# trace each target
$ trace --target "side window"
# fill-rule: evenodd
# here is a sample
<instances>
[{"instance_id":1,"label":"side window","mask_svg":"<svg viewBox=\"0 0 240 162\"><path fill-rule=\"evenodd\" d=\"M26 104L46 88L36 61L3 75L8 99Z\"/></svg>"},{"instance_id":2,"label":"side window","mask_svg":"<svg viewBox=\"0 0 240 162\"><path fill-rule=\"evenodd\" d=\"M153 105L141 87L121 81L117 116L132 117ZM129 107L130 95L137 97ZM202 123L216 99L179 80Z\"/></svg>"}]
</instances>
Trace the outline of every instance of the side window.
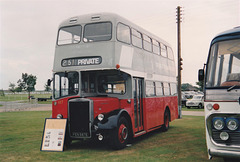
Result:
<instances>
[{"instance_id":1,"label":"side window","mask_svg":"<svg viewBox=\"0 0 240 162\"><path fill-rule=\"evenodd\" d=\"M158 54L156 55L160 55L160 43L153 39L152 41L153 45L153 53Z\"/></svg>"},{"instance_id":2,"label":"side window","mask_svg":"<svg viewBox=\"0 0 240 162\"><path fill-rule=\"evenodd\" d=\"M151 81L146 81L146 97L149 97L156 96L155 89L155 83Z\"/></svg>"},{"instance_id":3,"label":"side window","mask_svg":"<svg viewBox=\"0 0 240 162\"><path fill-rule=\"evenodd\" d=\"M151 52L152 52L152 43L151 38L143 34L143 48L148 51Z\"/></svg>"},{"instance_id":4,"label":"side window","mask_svg":"<svg viewBox=\"0 0 240 162\"><path fill-rule=\"evenodd\" d=\"M164 95L170 95L170 88L169 83L163 83L164 91Z\"/></svg>"},{"instance_id":5,"label":"side window","mask_svg":"<svg viewBox=\"0 0 240 162\"><path fill-rule=\"evenodd\" d=\"M53 76L55 76L54 79L55 83L54 81L54 98L59 98L60 96L60 82L61 84L60 79L60 75L56 74Z\"/></svg>"},{"instance_id":6,"label":"side window","mask_svg":"<svg viewBox=\"0 0 240 162\"><path fill-rule=\"evenodd\" d=\"M167 47L163 44L161 42L161 54L163 57L167 57Z\"/></svg>"},{"instance_id":7,"label":"side window","mask_svg":"<svg viewBox=\"0 0 240 162\"><path fill-rule=\"evenodd\" d=\"M156 95L158 96L162 96L163 94L163 83L159 82L154 83L156 84Z\"/></svg>"},{"instance_id":8,"label":"side window","mask_svg":"<svg viewBox=\"0 0 240 162\"><path fill-rule=\"evenodd\" d=\"M169 59L174 60L174 57L172 49L169 47L167 47L167 51L168 57Z\"/></svg>"},{"instance_id":9,"label":"side window","mask_svg":"<svg viewBox=\"0 0 240 162\"><path fill-rule=\"evenodd\" d=\"M117 40L125 43L129 44L131 43L130 32L130 28L127 26L121 23L119 23L117 27Z\"/></svg>"},{"instance_id":10,"label":"side window","mask_svg":"<svg viewBox=\"0 0 240 162\"><path fill-rule=\"evenodd\" d=\"M177 85L174 83L170 83L171 93L173 95L177 93Z\"/></svg>"},{"instance_id":11,"label":"side window","mask_svg":"<svg viewBox=\"0 0 240 162\"><path fill-rule=\"evenodd\" d=\"M142 48L142 34L134 29L132 29L132 44L137 47Z\"/></svg>"}]
</instances>

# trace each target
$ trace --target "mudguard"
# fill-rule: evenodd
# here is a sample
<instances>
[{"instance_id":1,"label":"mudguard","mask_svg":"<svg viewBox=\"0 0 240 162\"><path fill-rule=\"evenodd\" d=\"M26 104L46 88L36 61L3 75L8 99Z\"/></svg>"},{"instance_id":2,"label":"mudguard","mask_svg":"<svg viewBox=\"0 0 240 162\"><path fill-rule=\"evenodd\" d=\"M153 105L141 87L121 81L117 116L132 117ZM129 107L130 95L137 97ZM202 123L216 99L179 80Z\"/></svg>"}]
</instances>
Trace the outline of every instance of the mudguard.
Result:
<instances>
[{"instance_id":1,"label":"mudguard","mask_svg":"<svg viewBox=\"0 0 240 162\"><path fill-rule=\"evenodd\" d=\"M98 119L95 119L96 123L96 124L98 127L98 129L106 130L106 129L110 130L108 129L113 129L117 127L118 121L122 113L125 112L127 113L127 111L123 109L119 109L115 110L107 114L104 114L105 116L103 120L104 121L98 121Z\"/></svg>"}]
</instances>

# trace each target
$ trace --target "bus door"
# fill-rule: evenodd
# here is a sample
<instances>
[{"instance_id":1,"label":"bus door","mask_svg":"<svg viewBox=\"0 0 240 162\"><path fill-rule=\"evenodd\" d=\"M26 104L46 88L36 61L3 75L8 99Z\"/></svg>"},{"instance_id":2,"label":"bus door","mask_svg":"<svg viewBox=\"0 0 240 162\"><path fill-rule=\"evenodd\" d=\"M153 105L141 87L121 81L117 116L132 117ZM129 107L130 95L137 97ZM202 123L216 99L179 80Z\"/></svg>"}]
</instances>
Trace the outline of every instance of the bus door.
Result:
<instances>
[{"instance_id":1,"label":"bus door","mask_svg":"<svg viewBox=\"0 0 240 162\"><path fill-rule=\"evenodd\" d=\"M143 130L143 82L144 84L143 79L139 78L133 78L133 84L134 100L134 115L135 125L135 129L134 127L135 132L138 132Z\"/></svg>"}]
</instances>

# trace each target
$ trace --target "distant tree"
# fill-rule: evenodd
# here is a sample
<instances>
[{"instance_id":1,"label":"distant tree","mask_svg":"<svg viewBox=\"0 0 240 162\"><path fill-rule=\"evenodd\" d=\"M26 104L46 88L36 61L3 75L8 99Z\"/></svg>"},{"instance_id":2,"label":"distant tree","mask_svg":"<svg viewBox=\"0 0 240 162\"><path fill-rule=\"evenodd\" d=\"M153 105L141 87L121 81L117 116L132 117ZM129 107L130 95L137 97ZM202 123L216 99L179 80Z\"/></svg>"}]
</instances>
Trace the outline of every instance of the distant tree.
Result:
<instances>
[{"instance_id":1,"label":"distant tree","mask_svg":"<svg viewBox=\"0 0 240 162\"><path fill-rule=\"evenodd\" d=\"M199 88L188 83L183 83L181 86L181 90L184 91L197 91L198 89Z\"/></svg>"},{"instance_id":2,"label":"distant tree","mask_svg":"<svg viewBox=\"0 0 240 162\"><path fill-rule=\"evenodd\" d=\"M183 91L187 91L188 89L188 87L192 87L192 85L188 83L185 83L181 84L181 90Z\"/></svg>"},{"instance_id":3,"label":"distant tree","mask_svg":"<svg viewBox=\"0 0 240 162\"><path fill-rule=\"evenodd\" d=\"M15 92L22 92L22 88L18 87L16 87L15 90Z\"/></svg>"},{"instance_id":4,"label":"distant tree","mask_svg":"<svg viewBox=\"0 0 240 162\"><path fill-rule=\"evenodd\" d=\"M18 92L20 92L26 88L25 83L22 83L24 82L20 79L16 82L18 83L18 87L15 89L18 89Z\"/></svg>"},{"instance_id":5,"label":"distant tree","mask_svg":"<svg viewBox=\"0 0 240 162\"><path fill-rule=\"evenodd\" d=\"M16 90L15 86L17 86L15 84L10 82L9 85L9 92L10 90L13 94L14 93L16 92L15 88Z\"/></svg>"},{"instance_id":6,"label":"distant tree","mask_svg":"<svg viewBox=\"0 0 240 162\"><path fill-rule=\"evenodd\" d=\"M51 87L47 85L49 84L47 82L44 86L45 89L43 90L48 92L51 91Z\"/></svg>"},{"instance_id":7,"label":"distant tree","mask_svg":"<svg viewBox=\"0 0 240 162\"><path fill-rule=\"evenodd\" d=\"M5 94L3 89L1 90L0 91L0 96L3 96L4 98Z\"/></svg>"},{"instance_id":8,"label":"distant tree","mask_svg":"<svg viewBox=\"0 0 240 162\"><path fill-rule=\"evenodd\" d=\"M18 81L18 85L19 89L20 89L24 90L28 92L28 98L30 101L30 92L34 91L35 89L35 88L37 77L32 75L33 74L28 75L27 73L22 73L22 79L19 79Z\"/></svg>"},{"instance_id":9,"label":"distant tree","mask_svg":"<svg viewBox=\"0 0 240 162\"><path fill-rule=\"evenodd\" d=\"M203 91L203 81L200 81L198 82L195 83L200 87L197 88L201 91Z\"/></svg>"}]
</instances>

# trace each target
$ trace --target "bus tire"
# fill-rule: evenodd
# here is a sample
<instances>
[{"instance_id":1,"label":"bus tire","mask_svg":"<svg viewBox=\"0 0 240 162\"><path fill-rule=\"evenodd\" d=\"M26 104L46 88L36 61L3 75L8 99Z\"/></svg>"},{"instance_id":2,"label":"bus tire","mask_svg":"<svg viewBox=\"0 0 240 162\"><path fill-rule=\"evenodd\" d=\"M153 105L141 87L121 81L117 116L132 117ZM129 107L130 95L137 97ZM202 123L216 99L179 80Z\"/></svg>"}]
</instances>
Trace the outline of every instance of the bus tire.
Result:
<instances>
[{"instance_id":1,"label":"bus tire","mask_svg":"<svg viewBox=\"0 0 240 162\"><path fill-rule=\"evenodd\" d=\"M200 109L204 108L203 107L201 103L198 105L199 110Z\"/></svg>"},{"instance_id":2,"label":"bus tire","mask_svg":"<svg viewBox=\"0 0 240 162\"><path fill-rule=\"evenodd\" d=\"M118 123L117 128L113 130L111 137L111 141L109 141L111 144L112 148L117 150L125 148L129 140L130 136L130 129L129 124L126 118L124 117L120 117L118 121Z\"/></svg>"},{"instance_id":3,"label":"bus tire","mask_svg":"<svg viewBox=\"0 0 240 162\"><path fill-rule=\"evenodd\" d=\"M164 123L162 129L164 132L168 130L169 129L170 115L168 110L166 110L164 114Z\"/></svg>"}]
</instances>

